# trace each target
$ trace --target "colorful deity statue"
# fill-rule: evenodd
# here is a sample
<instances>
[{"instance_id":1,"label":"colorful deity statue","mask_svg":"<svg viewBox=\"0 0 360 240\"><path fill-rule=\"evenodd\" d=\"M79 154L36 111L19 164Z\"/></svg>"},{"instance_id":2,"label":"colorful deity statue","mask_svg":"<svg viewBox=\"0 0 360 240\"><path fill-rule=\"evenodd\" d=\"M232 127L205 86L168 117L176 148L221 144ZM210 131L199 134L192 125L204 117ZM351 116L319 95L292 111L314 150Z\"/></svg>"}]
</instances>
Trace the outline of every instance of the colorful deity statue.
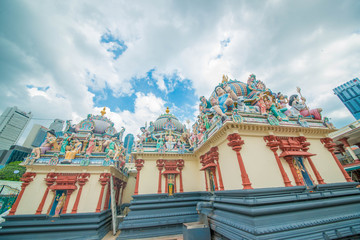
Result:
<instances>
[{"instance_id":1,"label":"colorful deity statue","mask_svg":"<svg viewBox=\"0 0 360 240\"><path fill-rule=\"evenodd\" d=\"M272 114L280 121L288 121L288 119L286 115L281 111L284 111L288 109L282 109L282 110L277 108L273 98L273 96L269 95L264 95L263 97L266 108L268 112Z\"/></svg>"},{"instance_id":2,"label":"colorful deity statue","mask_svg":"<svg viewBox=\"0 0 360 240\"><path fill-rule=\"evenodd\" d=\"M77 139L74 139L75 142L73 147L70 151L66 151L65 158L67 160L71 160L75 158L76 154L80 153L80 152L82 148L82 144L79 140L79 139L75 138Z\"/></svg>"},{"instance_id":3,"label":"colorful deity statue","mask_svg":"<svg viewBox=\"0 0 360 240\"><path fill-rule=\"evenodd\" d=\"M165 141L166 148L168 151L173 150L175 144L175 140L173 135L172 135L171 131L169 131L167 136L165 136L166 143Z\"/></svg>"},{"instance_id":4,"label":"colorful deity statue","mask_svg":"<svg viewBox=\"0 0 360 240\"><path fill-rule=\"evenodd\" d=\"M86 154L91 155L91 154L94 150L96 145L96 139L94 135L94 134L90 135L88 137L88 145L86 149Z\"/></svg>"},{"instance_id":5,"label":"colorful deity statue","mask_svg":"<svg viewBox=\"0 0 360 240\"><path fill-rule=\"evenodd\" d=\"M117 146L115 140L116 142L116 138L114 138L107 140L107 142L109 144L106 144L107 146L105 150L106 153L110 156L114 154Z\"/></svg>"},{"instance_id":6,"label":"colorful deity statue","mask_svg":"<svg viewBox=\"0 0 360 240\"><path fill-rule=\"evenodd\" d=\"M139 135L137 135L140 140L141 138L142 142L146 142L144 143L148 142L150 135L151 135L146 126L147 125L145 122L145 127L141 127L140 130L141 130L141 134Z\"/></svg>"},{"instance_id":7,"label":"colorful deity statue","mask_svg":"<svg viewBox=\"0 0 360 240\"><path fill-rule=\"evenodd\" d=\"M34 159L39 159L40 157L40 153L43 154L45 154L45 152L51 150L51 149L53 146L57 146L57 140L55 135L55 131L53 130L51 130L47 132L47 135L44 142L42 143L40 147L32 149L32 153L34 153Z\"/></svg>"},{"instance_id":8,"label":"colorful deity statue","mask_svg":"<svg viewBox=\"0 0 360 240\"><path fill-rule=\"evenodd\" d=\"M73 135L71 135L69 136L66 132L63 137L63 141L61 145L60 154L60 155L64 155L66 151L69 144L69 143L73 137Z\"/></svg>"},{"instance_id":9,"label":"colorful deity statue","mask_svg":"<svg viewBox=\"0 0 360 240\"><path fill-rule=\"evenodd\" d=\"M309 117L313 118L317 120L321 120L322 117L321 116L322 109L321 108L311 109L308 108L305 103L306 99L302 97L301 100L299 98L297 94L295 94L291 96L290 95L289 104L291 107L290 112L291 110L292 115L298 117L298 115L301 115L305 117Z\"/></svg>"},{"instance_id":10,"label":"colorful deity statue","mask_svg":"<svg viewBox=\"0 0 360 240\"><path fill-rule=\"evenodd\" d=\"M277 99L277 104L279 109L287 116L291 116L291 112L288 108L287 103L288 105L288 98L285 94L284 96L281 92L279 92L276 97Z\"/></svg>"},{"instance_id":11,"label":"colorful deity statue","mask_svg":"<svg viewBox=\"0 0 360 240\"><path fill-rule=\"evenodd\" d=\"M233 109L234 107L234 102L236 102L238 97L230 87L229 85L220 85L215 88L215 92L217 97L218 105L212 105L213 108L219 115L224 116L226 112Z\"/></svg>"},{"instance_id":12,"label":"colorful deity statue","mask_svg":"<svg viewBox=\"0 0 360 240\"><path fill-rule=\"evenodd\" d=\"M203 96L200 97L199 111L202 113L206 114L210 113L211 108L212 106L210 102L211 101L209 101Z\"/></svg>"}]
</instances>

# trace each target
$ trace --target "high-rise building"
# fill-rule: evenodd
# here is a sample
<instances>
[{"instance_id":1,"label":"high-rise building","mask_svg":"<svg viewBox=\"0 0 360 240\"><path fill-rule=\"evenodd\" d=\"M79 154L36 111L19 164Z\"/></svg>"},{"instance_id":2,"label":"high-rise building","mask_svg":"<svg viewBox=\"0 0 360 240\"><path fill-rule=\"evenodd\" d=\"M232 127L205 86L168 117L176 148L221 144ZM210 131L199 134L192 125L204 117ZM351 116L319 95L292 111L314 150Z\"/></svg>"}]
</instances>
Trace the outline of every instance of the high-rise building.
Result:
<instances>
[{"instance_id":1,"label":"high-rise building","mask_svg":"<svg viewBox=\"0 0 360 240\"><path fill-rule=\"evenodd\" d=\"M357 120L360 119L360 82L359 78L354 78L354 79L347 82L333 89L334 92L340 99L352 114Z\"/></svg>"},{"instance_id":2,"label":"high-rise building","mask_svg":"<svg viewBox=\"0 0 360 240\"><path fill-rule=\"evenodd\" d=\"M15 106L16 107L8 107L3 113L0 117L0 150L9 150L9 148L17 142L23 131L32 117L32 113L26 113L22 111Z\"/></svg>"},{"instance_id":3,"label":"high-rise building","mask_svg":"<svg viewBox=\"0 0 360 240\"><path fill-rule=\"evenodd\" d=\"M64 122L64 120L56 119L55 119L53 123L52 122L49 128L49 129L53 129L56 132L61 132L63 128Z\"/></svg>"},{"instance_id":4,"label":"high-rise building","mask_svg":"<svg viewBox=\"0 0 360 240\"><path fill-rule=\"evenodd\" d=\"M132 134L127 134L124 141L124 146L127 150L127 154L131 153L132 148L134 141L134 135Z\"/></svg>"},{"instance_id":5,"label":"high-rise building","mask_svg":"<svg viewBox=\"0 0 360 240\"><path fill-rule=\"evenodd\" d=\"M46 136L47 131L49 131L49 129L45 127L38 124L34 124L30 132L26 138L24 142L23 147L31 148L40 146L44 140Z\"/></svg>"}]
</instances>

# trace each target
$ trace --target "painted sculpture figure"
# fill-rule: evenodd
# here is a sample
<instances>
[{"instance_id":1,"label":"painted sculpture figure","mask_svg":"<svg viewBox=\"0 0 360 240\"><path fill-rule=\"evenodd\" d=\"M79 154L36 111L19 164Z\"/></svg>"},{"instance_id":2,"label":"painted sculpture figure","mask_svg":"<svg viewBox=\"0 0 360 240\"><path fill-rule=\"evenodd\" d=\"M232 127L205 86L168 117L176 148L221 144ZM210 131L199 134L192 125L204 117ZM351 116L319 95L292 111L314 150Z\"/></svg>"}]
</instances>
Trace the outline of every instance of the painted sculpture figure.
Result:
<instances>
[{"instance_id":1,"label":"painted sculpture figure","mask_svg":"<svg viewBox=\"0 0 360 240\"><path fill-rule=\"evenodd\" d=\"M297 94L295 94L291 96L290 95L289 104L291 107L290 112L291 110L292 115L298 117L296 116L301 115L305 117L309 117L308 116L317 120L321 120L322 117L321 116L322 109L320 108L312 109L308 109L305 103L305 98L303 98L300 100Z\"/></svg>"},{"instance_id":2,"label":"painted sculpture figure","mask_svg":"<svg viewBox=\"0 0 360 240\"><path fill-rule=\"evenodd\" d=\"M39 159L40 157L40 153L43 154L45 154L45 152L51 150L51 148L55 145L57 145L57 141L56 137L55 132L54 130L51 130L47 132L47 135L44 142L42 143L40 147L32 149L32 153L34 153L33 159Z\"/></svg>"}]
</instances>

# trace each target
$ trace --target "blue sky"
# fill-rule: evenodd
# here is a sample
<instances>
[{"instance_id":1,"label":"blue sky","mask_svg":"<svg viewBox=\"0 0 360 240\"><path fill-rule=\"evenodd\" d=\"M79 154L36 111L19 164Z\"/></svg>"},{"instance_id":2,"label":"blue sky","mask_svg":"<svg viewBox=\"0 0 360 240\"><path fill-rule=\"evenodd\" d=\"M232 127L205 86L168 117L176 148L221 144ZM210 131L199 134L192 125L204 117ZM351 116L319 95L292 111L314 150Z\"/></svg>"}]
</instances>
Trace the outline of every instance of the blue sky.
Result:
<instances>
[{"instance_id":1,"label":"blue sky","mask_svg":"<svg viewBox=\"0 0 360 240\"><path fill-rule=\"evenodd\" d=\"M16 105L24 111L33 113L34 117L24 135L28 133L35 122L48 127L53 119L72 120L74 124L86 118L87 114L99 114L103 107L107 106L107 116L113 120L117 129L126 128L125 134L139 132L139 128L149 121L156 119L167 107L183 122L188 119L192 122L196 119L198 99L203 95L208 97L225 73L231 78L245 82L252 72L274 92L281 92L289 96L296 93L296 87L300 86L310 108L323 108L323 115L330 117L337 128L356 121L338 98L334 95L332 89L360 75L360 0L332 1L330 5L326 0L312 1L308 0L296 1L279 0L259 1L143 1L129 2L115 1L104 4L91 0L66 1L20 0L2 0L0 4L0 87L3 93L0 97L0 113L8 107Z\"/></svg>"}]
</instances>

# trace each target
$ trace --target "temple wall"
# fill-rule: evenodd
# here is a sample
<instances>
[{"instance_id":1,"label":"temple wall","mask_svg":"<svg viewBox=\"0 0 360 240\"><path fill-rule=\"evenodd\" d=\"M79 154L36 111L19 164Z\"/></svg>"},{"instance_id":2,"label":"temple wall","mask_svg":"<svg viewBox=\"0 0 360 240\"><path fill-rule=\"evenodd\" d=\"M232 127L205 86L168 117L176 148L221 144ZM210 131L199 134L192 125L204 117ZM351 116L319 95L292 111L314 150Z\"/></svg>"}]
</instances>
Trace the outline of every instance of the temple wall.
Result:
<instances>
[{"instance_id":1,"label":"temple wall","mask_svg":"<svg viewBox=\"0 0 360 240\"><path fill-rule=\"evenodd\" d=\"M132 196L134 193L136 181L136 174L130 174L127 183L126 188L124 190L123 196L122 203L130 203L131 199L132 201ZM120 203L121 202L117 203L120 204ZM120 199L119 200L120 202Z\"/></svg>"},{"instance_id":2,"label":"temple wall","mask_svg":"<svg viewBox=\"0 0 360 240\"><path fill-rule=\"evenodd\" d=\"M184 168L182 172L183 184L183 188L184 192L189 192L205 190L205 185L203 173L204 172L200 171L201 167L200 160L195 158L191 159L193 160L185 160L185 163ZM180 180L179 176L178 178L177 176L178 181L177 184L177 190L179 193Z\"/></svg>"},{"instance_id":3,"label":"temple wall","mask_svg":"<svg viewBox=\"0 0 360 240\"><path fill-rule=\"evenodd\" d=\"M41 201L45 191L47 187L45 182L44 179L45 178L47 173L37 173L36 177L33 180L26 188L23 194L16 211L16 214L35 214L36 211Z\"/></svg>"},{"instance_id":4,"label":"temple wall","mask_svg":"<svg viewBox=\"0 0 360 240\"><path fill-rule=\"evenodd\" d=\"M311 157L311 158L318 171L324 180L325 183L330 183L345 182L346 180L332 155L324 146L320 141L320 139L312 139L308 138L307 141L311 144L308 151L318 155Z\"/></svg>"},{"instance_id":5,"label":"temple wall","mask_svg":"<svg viewBox=\"0 0 360 240\"><path fill-rule=\"evenodd\" d=\"M92 172L89 179L83 187L81 196L78 207L78 213L93 212L95 212L99 198L101 189L101 185L99 181L100 175L100 173L96 174ZM77 195L78 193L79 187L78 185L78 189L72 193L72 194L71 198L75 201ZM105 201L106 191L106 187L104 191L103 202ZM72 204L71 207L73 206Z\"/></svg>"},{"instance_id":6,"label":"temple wall","mask_svg":"<svg viewBox=\"0 0 360 240\"><path fill-rule=\"evenodd\" d=\"M156 160L158 159L145 159L144 157L144 165L140 172L140 178L139 183L138 194L144 194L157 193L158 188L158 184L159 172L156 166ZM164 189L164 184L162 184L162 188Z\"/></svg>"},{"instance_id":7,"label":"temple wall","mask_svg":"<svg viewBox=\"0 0 360 240\"><path fill-rule=\"evenodd\" d=\"M77 213L95 213L99 199L101 189L101 185L99 181L101 173L105 172L108 170L100 169L84 169L75 168L71 169L64 169L59 171L55 171L55 173L80 173L85 171L91 175L83 187L79 202L77 209ZM39 166L41 167L37 170L30 169L31 172L35 172L36 176L30 184L26 188L16 211L15 215L26 214L35 214L38 207L41 202L47 187L46 182L44 180L49 172L49 166ZM55 191L49 190L47 197L43 206L41 214L47 214L49 210L52 206L55 195ZM76 183L77 189L73 191L70 197L66 213L71 213L75 203L80 187L78 183ZM103 211L107 194L109 189L110 181L105 187L102 202L101 211ZM132 195L134 190L134 179L133 177L128 186L132 189ZM125 193L123 197L127 197ZM127 202L131 201L127 198ZM62 166L57 167L61 168Z\"/></svg>"}]
</instances>

